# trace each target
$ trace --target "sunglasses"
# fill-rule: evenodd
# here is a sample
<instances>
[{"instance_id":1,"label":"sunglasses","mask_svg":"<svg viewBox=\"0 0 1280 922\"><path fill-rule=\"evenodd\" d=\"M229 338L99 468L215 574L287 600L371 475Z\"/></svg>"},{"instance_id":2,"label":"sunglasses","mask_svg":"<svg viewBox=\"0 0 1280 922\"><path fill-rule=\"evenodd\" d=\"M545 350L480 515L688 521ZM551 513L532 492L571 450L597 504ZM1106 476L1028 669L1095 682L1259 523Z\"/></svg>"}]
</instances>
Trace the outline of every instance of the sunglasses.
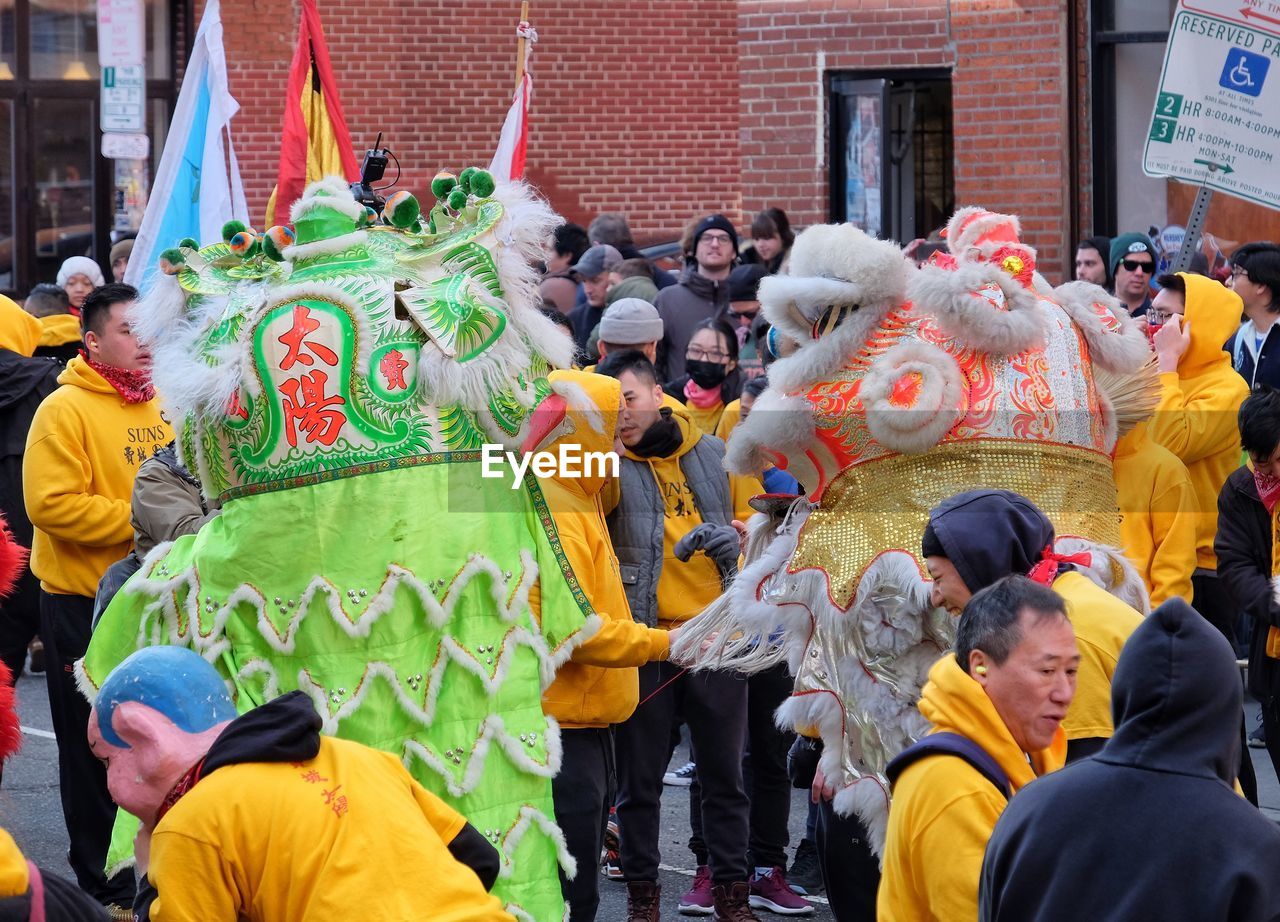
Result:
<instances>
[{"instance_id":1,"label":"sunglasses","mask_svg":"<svg viewBox=\"0 0 1280 922\"><path fill-rule=\"evenodd\" d=\"M1147 274L1151 274L1154 267L1153 263L1148 261L1140 261L1132 259L1123 259L1121 264L1126 271L1133 272L1141 271Z\"/></svg>"}]
</instances>

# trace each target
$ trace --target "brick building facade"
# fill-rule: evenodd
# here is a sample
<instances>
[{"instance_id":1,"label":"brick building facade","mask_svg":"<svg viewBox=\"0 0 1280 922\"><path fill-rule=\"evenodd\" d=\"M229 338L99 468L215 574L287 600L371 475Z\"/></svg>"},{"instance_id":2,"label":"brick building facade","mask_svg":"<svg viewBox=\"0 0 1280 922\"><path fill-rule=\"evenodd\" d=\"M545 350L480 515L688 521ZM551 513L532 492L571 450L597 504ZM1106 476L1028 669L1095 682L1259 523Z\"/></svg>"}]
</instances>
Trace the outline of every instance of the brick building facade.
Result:
<instances>
[{"instance_id":1,"label":"brick building facade","mask_svg":"<svg viewBox=\"0 0 1280 922\"><path fill-rule=\"evenodd\" d=\"M738 223L768 204L785 209L796 225L852 219L883 236L910 239L936 229L957 204L979 204L1020 215L1043 269L1052 280L1068 276L1076 238L1181 223L1194 189L1141 176L1141 152L1174 0L531 0L533 22L541 36L531 61L535 81L527 175L568 219L585 223L602 211L624 211L640 244L675 240L691 216L722 210ZM319 0L324 25L357 155L384 131L384 142L399 156L402 187L424 193L435 170L488 162L514 86L516 0L423 0L385 5ZM42 118L33 98L50 85L37 79L38 53L14 57L14 80L0 46L0 135L7 105L15 155L7 175L0 161L0 288L23 293L36 281L46 280L67 251L88 248L105 264L115 202L123 198L119 166L96 154L96 75L77 71L82 48L96 48L96 36L67 38L67 12L51 25L43 43L63 42L62 57L80 82L54 86L56 120ZM260 219L277 167L283 92L295 41L297 0L222 0L223 23L232 92L242 107L232 129L253 217ZM149 130L159 142L203 0L148 0ZM1228 242L1280 237L1280 214L1217 195L1207 228ZM14 0L20 44L25 30L34 38L39 4ZM85 9L76 14L75 29L91 27L93 0L59 0ZM29 129L81 119L87 124L46 138ZM16 209L25 189L38 185L37 208ZM115 208L116 233L129 226Z\"/></svg>"}]
</instances>

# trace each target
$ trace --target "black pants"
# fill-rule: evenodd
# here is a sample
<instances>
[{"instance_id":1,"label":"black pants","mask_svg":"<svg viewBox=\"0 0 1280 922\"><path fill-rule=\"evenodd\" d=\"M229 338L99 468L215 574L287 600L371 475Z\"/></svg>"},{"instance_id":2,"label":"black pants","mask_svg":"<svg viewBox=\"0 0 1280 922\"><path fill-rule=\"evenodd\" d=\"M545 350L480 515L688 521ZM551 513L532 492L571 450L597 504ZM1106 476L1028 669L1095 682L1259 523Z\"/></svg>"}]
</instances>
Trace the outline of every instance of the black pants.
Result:
<instances>
[{"instance_id":1,"label":"black pants","mask_svg":"<svg viewBox=\"0 0 1280 922\"><path fill-rule=\"evenodd\" d=\"M1266 737L1266 748L1274 770L1278 779L1280 779L1280 698L1274 698L1269 702L1263 702L1261 712L1263 730Z\"/></svg>"},{"instance_id":2,"label":"black pants","mask_svg":"<svg viewBox=\"0 0 1280 922\"><path fill-rule=\"evenodd\" d=\"M553 780L553 796L556 818L565 839L567 848L577 863L577 874L571 882L561 870L562 893L570 908L569 922L594 922L599 904L599 874L597 870L610 808L613 804L616 788L613 733L609 727L561 730L562 768Z\"/></svg>"},{"instance_id":3,"label":"black pants","mask_svg":"<svg viewBox=\"0 0 1280 922\"><path fill-rule=\"evenodd\" d=\"M830 801L824 800L819 804L816 843L823 880L831 910L837 922L876 922L876 897L880 879L879 864L871 848L868 834L857 816L844 817L836 814Z\"/></svg>"},{"instance_id":4,"label":"black pants","mask_svg":"<svg viewBox=\"0 0 1280 922\"><path fill-rule=\"evenodd\" d=\"M767 671L749 676L747 680L747 751L743 760L743 778L749 801L748 869L787 867L786 848L789 842L789 813L792 790L787 771L787 756L795 735L779 728L774 719L775 710L789 697L794 683L784 664ZM698 865L708 863L708 851L704 842L701 809L701 787L696 772L690 788L690 848Z\"/></svg>"},{"instance_id":5,"label":"black pants","mask_svg":"<svg viewBox=\"0 0 1280 922\"><path fill-rule=\"evenodd\" d=\"M76 688L73 664L84 655L89 641L93 598L52 594L40 590L41 631L46 651L46 673L51 715L58 748L60 795L70 844L68 858L80 888L104 904L132 905L135 887L132 871L124 871L107 881L104 868L116 810L107 788L105 768L90 751L86 736L91 705Z\"/></svg>"},{"instance_id":6,"label":"black pants","mask_svg":"<svg viewBox=\"0 0 1280 922\"><path fill-rule=\"evenodd\" d=\"M38 635L40 628L40 591L38 579L25 567L12 595L0 602L0 659L9 670L14 681L18 678L22 670L31 640Z\"/></svg>"},{"instance_id":7,"label":"black pants","mask_svg":"<svg viewBox=\"0 0 1280 922\"><path fill-rule=\"evenodd\" d=\"M617 810L621 831L621 864L627 881L658 881L660 804L671 727L678 709L685 717L695 754L712 879L718 885L747 880L748 800L742 784L742 758L746 730L747 690L744 678L733 673L703 672L680 675L681 668L664 661L639 667L641 705L630 719L616 729L619 792ZM661 692L654 692L674 678Z\"/></svg>"},{"instance_id":8,"label":"black pants","mask_svg":"<svg viewBox=\"0 0 1280 922\"><path fill-rule=\"evenodd\" d=\"M1192 578L1193 586L1193 607L1220 632L1235 647L1235 632L1237 616L1237 609L1216 575L1198 571ZM1247 745L1247 735L1242 711L1240 720L1241 748L1238 778L1242 791L1250 803L1257 806L1258 798L1256 776Z\"/></svg>"}]
</instances>

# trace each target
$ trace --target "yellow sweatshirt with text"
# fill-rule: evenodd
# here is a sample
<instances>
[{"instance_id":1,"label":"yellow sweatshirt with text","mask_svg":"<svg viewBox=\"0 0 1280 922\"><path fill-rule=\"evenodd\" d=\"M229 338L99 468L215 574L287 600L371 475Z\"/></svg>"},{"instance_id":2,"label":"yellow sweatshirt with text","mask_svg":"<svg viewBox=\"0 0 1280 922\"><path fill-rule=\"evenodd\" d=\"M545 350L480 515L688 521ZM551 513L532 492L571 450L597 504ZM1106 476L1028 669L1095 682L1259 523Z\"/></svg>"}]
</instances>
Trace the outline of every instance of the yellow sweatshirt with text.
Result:
<instances>
[{"instance_id":1,"label":"yellow sweatshirt with text","mask_svg":"<svg viewBox=\"0 0 1280 922\"><path fill-rule=\"evenodd\" d=\"M1177 456L1185 464L1195 492L1195 517L1197 537L1197 567L1216 570L1213 542L1217 523L1217 497L1229 474L1240 465L1241 449L1237 424L1238 409L1248 393L1248 385L1235 371L1223 345L1238 327L1243 306L1240 297L1217 281L1191 273L1177 273L1186 283L1185 320L1190 326L1190 346L1179 362L1178 371L1161 374L1161 397L1149 427L1151 438Z\"/></svg>"},{"instance_id":2,"label":"yellow sweatshirt with text","mask_svg":"<svg viewBox=\"0 0 1280 922\"><path fill-rule=\"evenodd\" d=\"M1190 603L1192 597L1192 574L1197 565L1196 506L1195 490L1185 465L1167 449L1151 440L1145 421L1118 440L1116 446L1113 467L1121 518L1120 527L1122 549L1146 584L1153 609L1171 598L1179 597Z\"/></svg>"},{"instance_id":3,"label":"yellow sweatshirt with text","mask_svg":"<svg viewBox=\"0 0 1280 922\"><path fill-rule=\"evenodd\" d=\"M1081 657L1078 670L1076 692L1062 726L1068 740L1098 738L1109 739L1114 733L1111 709L1111 680L1124 643L1142 621L1141 614L1079 572L1071 571L1057 577L1051 588L1064 599Z\"/></svg>"},{"instance_id":4,"label":"yellow sweatshirt with text","mask_svg":"<svg viewBox=\"0 0 1280 922\"><path fill-rule=\"evenodd\" d=\"M332 922L345 919L411 920L431 918L434 922L514 922L471 869L454 858L447 846L465 826L465 817L417 783L395 756L348 741L324 737L317 757L301 764L251 762L226 766L208 774L172 807L153 831L148 876L159 894L151 909L152 922L210 922L216 920L255 922Z\"/></svg>"},{"instance_id":5,"label":"yellow sweatshirt with text","mask_svg":"<svg viewBox=\"0 0 1280 922\"><path fill-rule=\"evenodd\" d=\"M609 480L593 469L591 475L578 478L557 477L540 480L563 550L587 598L602 622L593 636L575 650L570 661L562 666L543 695L543 710L564 728L604 727L624 721L633 714L639 699L638 666L665 657L669 649L668 632L633 621L607 526L601 495ZM570 411L576 431L555 444L574 442L585 452L611 451L621 398L621 386L615 378L576 371L556 371L549 376L552 383L578 385L601 411L600 429L596 429L582 412Z\"/></svg>"},{"instance_id":6,"label":"yellow sweatshirt with text","mask_svg":"<svg viewBox=\"0 0 1280 922\"><path fill-rule=\"evenodd\" d=\"M977 919L979 878L985 848L1006 801L992 783L960 757L933 754L907 766L894 785L877 902L878 922L972 922ZM1064 766L1067 739L1060 728L1050 748L1028 755L1018 747L981 685L961 669L952 654L946 654L932 667L919 704L920 713L933 724L933 732L947 731L964 735L982 747L1004 770L1014 794L1035 778Z\"/></svg>"},{"instance_id":7,"label":"yellow sweatshirt with text","mask_svg":"<svg viewBox=\"0 0 1280 922\"><path fill-rule=\"evenodd\" d=\"M116 390L81 357L75 357L58 377L60 387L40 404L29 431L23 465L23 489L27 513L35 528L30 567L49 593L93 597L105 570L128 553L134 542L129 510L134 479L141 463L174 438L170 426L162 420L157 400L134 404L126 403Z\"/></svg>"}]
</instances>

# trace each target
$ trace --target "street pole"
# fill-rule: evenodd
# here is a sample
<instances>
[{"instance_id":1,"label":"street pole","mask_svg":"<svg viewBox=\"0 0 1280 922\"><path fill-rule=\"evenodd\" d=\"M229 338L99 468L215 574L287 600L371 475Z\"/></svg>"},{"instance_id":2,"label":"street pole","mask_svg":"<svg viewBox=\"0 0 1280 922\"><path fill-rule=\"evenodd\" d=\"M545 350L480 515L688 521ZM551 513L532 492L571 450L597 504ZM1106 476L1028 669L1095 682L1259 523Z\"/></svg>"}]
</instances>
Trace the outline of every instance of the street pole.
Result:
<instances>
[{"instance_id":1,"label":"street pole","mask_svg":"<svg viewBox=\"0 0 1280 922\"><path fill-rule=\"evenodd\" d=\"M1184 237L1176 259L1170 269L1173 273L1186 271L1189 267L1193 256L1199 247L1204 223L1213 193L1212 188L1202 185L1197 191L1185 229ZM1218 168L1214 163L1208 166L1209 172L1213 172Z\"/></svg>"}]
</instances>

